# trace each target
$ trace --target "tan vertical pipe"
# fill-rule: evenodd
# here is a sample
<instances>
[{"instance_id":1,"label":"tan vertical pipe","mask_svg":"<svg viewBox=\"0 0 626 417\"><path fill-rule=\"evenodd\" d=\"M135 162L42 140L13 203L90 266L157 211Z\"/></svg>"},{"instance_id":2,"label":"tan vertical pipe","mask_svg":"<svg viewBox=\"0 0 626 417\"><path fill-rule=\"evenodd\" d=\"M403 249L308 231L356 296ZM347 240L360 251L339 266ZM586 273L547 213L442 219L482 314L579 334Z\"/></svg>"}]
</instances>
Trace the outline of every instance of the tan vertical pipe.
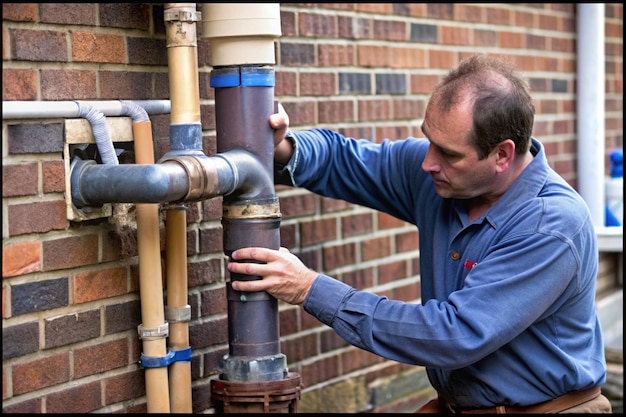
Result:
<instances>
[{"instance_id":1,"label":"tan vertical pipe","mask_svg":"<svg viewBox=\"0 0 626 417\"><path fill-rule=\"evenodd\" d=\"M169 71L169 79L171 106L171 124L186 123L200 123L199 84L197 49L197 33L195 20L188 15L196 13L196 3L165 3L167 48ZM174 16L173 20L168 20L168 16Z\"/></svg>"},{"instance_id":2,"label":"tan vertical pipe","mask_svg":"<svg viewBox=\"0 0 626 417\"><path fill-rule=\"evenodd\" d=\"M163 299L163 285L160 252L159 217L159 204L136 204L138 239L141 311L142 315L142 328L147 329L163 327L165 323ZM145 368L147 407L149 413L170 413L168 374L167 366L166 367ZM133 122L133 130L135 145L136 164L154 164L154 154L150 121ZM163 336L156 336L142 337L143 349L143 354L150 357L165 357L167 353L166 338Z\"/></svg>"},{"instance_id":3,"label":"tan vertical pipe","mask_svg":"<svg viewBox=\"0 0 626 417\"><path fill-rule=\"evenodd\" d=\"M180 311L187 306L187 265L186 222L186 206L171 206L167 211L166 218L167 235L166 270L167 306L172 311ZM191 361L175 361L170 366L170 382L171 412L176 413L192 413L191 385ZM178 322L170 319L169 328L169 350L178 351L189 348L188 322L184 320Z\"/></svg>"},{"instance_id":4,"label":"tan vertical pipe","mask_svg":"<svg viewBox=\"0 0 626 417\"><path fill-rule=\"evenodd\" d=\"M164 10L165 15L169 74L169 85L171 104L171 124L200 124L199 81L198 69L196 23L199 19L195 3L166 3ZM186 211L180 206L172 205L167 212L167 251L166 255L167 267L167 297L168 309L175 311L187 305L187 255L186 232ZM187 413L192 412L191 387L191 362L173 362L170 368L170 392L172 400L172 412ZM188 326L186 322L171 323L169 344L172 350L180 350L189 347Z\"/></svg>"}]
</instances>

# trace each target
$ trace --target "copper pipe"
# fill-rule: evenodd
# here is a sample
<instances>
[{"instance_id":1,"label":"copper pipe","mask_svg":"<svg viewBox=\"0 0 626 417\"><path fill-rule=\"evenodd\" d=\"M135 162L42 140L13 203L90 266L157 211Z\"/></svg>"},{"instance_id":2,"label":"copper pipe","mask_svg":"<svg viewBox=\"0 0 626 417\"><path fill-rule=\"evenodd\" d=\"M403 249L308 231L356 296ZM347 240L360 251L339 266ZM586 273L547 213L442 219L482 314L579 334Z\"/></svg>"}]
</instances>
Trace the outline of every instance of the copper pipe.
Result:
<instances>
[{"instance_id":1,"label":"copper pipe","mask_svg":"<svg viewBox=\"0 0 626 417\"><path fill-rule=\"evenodd\" d=\"M190 348L189 340L188 325L190 318L190 307L187 303L187 254L186 231L186 206L177 205L169 208L166 214L167 240L166 263L166 277L167 299L166 314L169 324L169 341L168 346L171 351L183 351ZM191 361L175 361L170 366L170 381L171 413L192 413L191 385Z\"/></svg>"},{"instance_id":2,"label":"copper pipe","mask_svg":"<svg viewBox=\"0 0 626 417\"><path fill-rule=\"evenodd\" d=\"M166 339L167 329L164 316L162 275L160 251L159 204L136 204L140 282L140 291L142 322L140 333L143 346L143 356L161 358L167 355ZM170 411L168 376L167 367L146 367L145 372L147 405L149 413L165 413ZM135 145L136 164L154 164L154 154L150 122L133 122L133 129Z\"/></svg>"},{"instance_id":3,"label":"copper pipe","mask_svg":"<svg viewBox=\"0 0 626 417\"><path fill-rule=\"evenodd\" d=\"M202 143L197 54L196 22L201 19L194 3L166 3L164 11L164 17L166 28L171 106L170 137L171 150L175 153L202 153ZM166 219L167 223L167 305L170 322L170 347L172 351L182 351L189 348L189 360L190 354L188 328L189 312L190 308L187 304L187 274L186 209L178 204L168 207ZM191 361L175 361L170 366L172 406L172 412L181 413L192 413L191 391Z\"/></svg>"}]
</instances>

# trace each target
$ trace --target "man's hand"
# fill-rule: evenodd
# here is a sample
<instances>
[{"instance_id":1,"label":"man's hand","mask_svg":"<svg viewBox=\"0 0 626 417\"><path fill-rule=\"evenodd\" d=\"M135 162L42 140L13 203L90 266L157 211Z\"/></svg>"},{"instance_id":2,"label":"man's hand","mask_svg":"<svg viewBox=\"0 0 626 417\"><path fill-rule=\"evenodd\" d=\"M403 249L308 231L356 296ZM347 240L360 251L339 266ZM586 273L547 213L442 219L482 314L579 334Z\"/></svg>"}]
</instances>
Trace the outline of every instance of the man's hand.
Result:
<instances>
[{"instance_id":1,"label":"man's hand","mask_svg":"<svg viewBox=\"0 0 626 417\"><path fill-rule=\"evenodd\" d=\"M269 121L270 126L274 129L274 157L275 161L282 164L287 164L293 153L293 148L290 142L284 140L289 126L289 117L280 103L277 104L278 112L270 116Z\"/></svg>"},{"instance_id":2,"label":"man's hand","mask_svg":"<svg viewBox=\"0 0 626 417\"><path fill-rule=\"evenodd\" d=\"M279 250L257 247L238 249L231 254L232 261L228 263L228 270L234 273L261 276L263 280L241 281L237 280L232 282L232 289L239 291L266 291L276 298L291 304L302 304L313 282L318 274L305 266L299 258L292 254L285 247ZM263 263L242 263L234 261L246 261L246 259Z\"/></svg>"}]
</instances>

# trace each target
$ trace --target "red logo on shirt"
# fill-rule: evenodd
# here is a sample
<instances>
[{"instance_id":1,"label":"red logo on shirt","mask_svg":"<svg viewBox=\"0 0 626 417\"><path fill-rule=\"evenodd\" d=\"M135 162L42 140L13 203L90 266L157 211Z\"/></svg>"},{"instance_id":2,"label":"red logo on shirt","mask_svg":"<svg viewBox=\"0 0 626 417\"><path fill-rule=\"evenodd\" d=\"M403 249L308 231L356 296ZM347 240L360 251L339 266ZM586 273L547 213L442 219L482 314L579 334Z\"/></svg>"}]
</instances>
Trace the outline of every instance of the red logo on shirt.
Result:
<instances>
[{"instance_id":1,"label":"red logo on shirt","mask_svg":"<svg viewBox=\"0 0 626 417\"><path fill-rule=\"evenodd\" d=\"M471 269L477 265L477 262L472 261L468 260L466 260L464 265L465 269Z\"/></svg>"}]
</instances>

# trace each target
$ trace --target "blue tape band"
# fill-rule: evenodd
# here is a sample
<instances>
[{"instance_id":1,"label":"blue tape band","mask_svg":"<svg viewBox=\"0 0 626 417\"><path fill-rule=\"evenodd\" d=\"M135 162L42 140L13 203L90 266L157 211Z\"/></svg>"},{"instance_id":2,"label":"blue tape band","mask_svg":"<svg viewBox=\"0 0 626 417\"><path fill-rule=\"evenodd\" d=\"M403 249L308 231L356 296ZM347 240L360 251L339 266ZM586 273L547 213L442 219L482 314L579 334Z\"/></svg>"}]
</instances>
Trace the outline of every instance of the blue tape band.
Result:
<instances>
[{"instance_id":1,"label":"blue tape band","mask_svg":"<svg viewBox=\"0 0 626 417\"><path fill-rule=\"evenodd\" d=\"M147 368L168 367L172 362L176 362L191 361L191 347L187 348L182 350L174 351L168 351L166 355L162 357L149 356L142 354L139 362L142 367Z\"/></svg>"}]
</instances>

